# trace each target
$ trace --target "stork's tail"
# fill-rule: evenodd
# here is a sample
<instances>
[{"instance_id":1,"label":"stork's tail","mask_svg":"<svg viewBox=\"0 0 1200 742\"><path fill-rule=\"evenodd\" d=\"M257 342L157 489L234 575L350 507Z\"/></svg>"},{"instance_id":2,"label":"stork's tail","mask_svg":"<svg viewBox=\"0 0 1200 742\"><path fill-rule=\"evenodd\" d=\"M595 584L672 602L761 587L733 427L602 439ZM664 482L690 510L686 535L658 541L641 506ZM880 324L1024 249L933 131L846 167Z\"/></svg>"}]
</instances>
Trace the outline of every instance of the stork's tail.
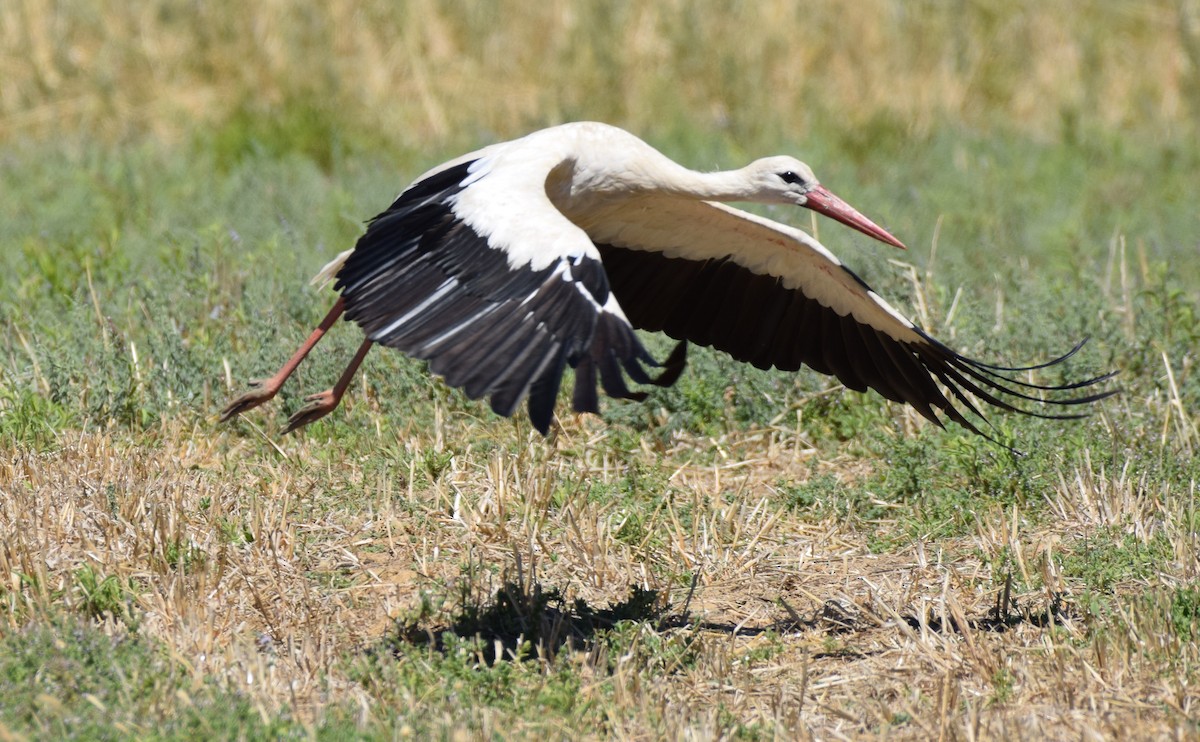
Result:
<instances>
[{"instance_id":1,"label":"stork's tail","mask_svg":"<svg viewBox=\"0 0 1200 742\"><path fill-rule=\"evenodd\" d=\"M313 278L310 282L310 284L323 289L329 282L333 280L354 249L352 248L341 253L321 269Z\"/></svg>"}]
</instances>

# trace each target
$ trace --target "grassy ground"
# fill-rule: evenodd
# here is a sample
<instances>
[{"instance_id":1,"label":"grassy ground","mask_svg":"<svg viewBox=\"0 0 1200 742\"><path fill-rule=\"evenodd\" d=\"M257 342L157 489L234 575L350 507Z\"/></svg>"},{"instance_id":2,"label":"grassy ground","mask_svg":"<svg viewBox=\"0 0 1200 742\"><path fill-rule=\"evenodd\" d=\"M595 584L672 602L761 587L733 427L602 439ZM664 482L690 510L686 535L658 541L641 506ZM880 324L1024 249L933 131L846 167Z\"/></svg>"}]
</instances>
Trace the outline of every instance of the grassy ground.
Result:
<instances>
[{"instance_id":1,"label":"grassy ground","mask_svg":"<svg viewBox=\"0 0 1200 742\"><path fill-rule=\"evenodd\" d=\"M1189 107L1189 3L1153 5L1115 19L1090 6L1064 20L1065 5L1034 4L1011 16L966 3L964 24L932 5L910 18L896 2L845 20L818 5L798 36L821 45L790 47L791 4L730 8L770 40L759 48L720 43L720 16L641 4L607 16L591 5L549 4L540 23L559 62L539 88L518 22L531 24L527 3L491 19L445 4L411 4L399 21L381 8L303 13L267 4L254 23L236 24L222 4L104 13L34 1L0 7L0 33L22 53L0 60L0 487L0 738L581 737L1186 738L1200 736L1200 508L1197 504L1200 305L1199 153ZM291 438L277 434L305 394L327 386L359 341L353 327L338 327L274 404L221 428L213 415L249 378L273 371L333 301L306 283L416 172L469 146L562 118L604 118L633 127L669 154L700 167L737 165L752 156L787 149L811 163L825 183L910 244L908 255L883 250L833 224L819 224L822 239L888 298L962 351L1002 361L1036 361L1091 335L1069 374L1119 369L1122 392L1080 423L993 417L1022 458L956 429L941 431L876 396L850 393L813 374L761 373L700 350L678 385L639 404L608 401L602 417L564 415L547 441L523 419L501 420L396 353L372 353L342 410ZM1037 32L1036 52L1013 61L1008 42ZM905 53L880 17L925 40ZM484 49L513 52L499 74L483 64ZM773 216L809 227L807 215L774 209ZM819 71L838 85L824 94L810 81ZM618 61L619 39L643 70ZM1117 62L1140 59L1137 80Z\"/></svg>"}]
</instances>

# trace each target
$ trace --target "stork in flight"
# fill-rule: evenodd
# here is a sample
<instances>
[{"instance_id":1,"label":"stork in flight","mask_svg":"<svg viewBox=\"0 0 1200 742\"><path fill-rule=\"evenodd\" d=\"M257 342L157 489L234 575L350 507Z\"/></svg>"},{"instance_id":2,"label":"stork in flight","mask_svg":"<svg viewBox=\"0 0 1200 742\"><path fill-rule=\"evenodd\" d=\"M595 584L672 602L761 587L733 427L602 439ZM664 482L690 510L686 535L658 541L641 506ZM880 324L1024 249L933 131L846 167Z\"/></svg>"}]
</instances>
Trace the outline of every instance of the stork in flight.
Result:
<instances>
[{"instance_id":1,"label":"stork in flight","mask_svg":"<svg viewBox=\"0 0 1200 742\"><path fill-rule=\"evenodd\" d=\"M341 296L316 330L283 367L222 410L223 421L268 401L341 314L359 325L367 336L336 384L291 416L285 433L306 425L334 410L371 345L378 342L429 362L430 369L473 399L489 397L493 411L507 417L526 399L531 423L546 435L565 368L574 368L573 409L598 413L597 380L612 398L643 399L646 393L628 389L624 376L641 385L670 386L683 370L687 342L715 348L757 367L796 371L804 364L859 392L872 388L888 399L908 404L941 427L938 410L970 431L986 436L963 412L985 419L971 397L1005 410L1043 417L1079 417L1029 410L1007 400L1079 406L1114 394L1089 389L1112 374L1063 385L1036 385L1012 375L1058 364L1078 350L1034 367L1001 367L961 356L898 313L813 237L798 229L725 205L728 201L805 206L887 244L903 248L901 242L819 184L809 166L787 155L760 159L739 170L701 173L682 167L630 133L606 124L583 122L552 127L462 156L424 173L373 220L355 246L330 262L314 281L334 279ZM656 363L633 329L663 332L680 341L665 362Z\"/></svg>"}]
</instances>

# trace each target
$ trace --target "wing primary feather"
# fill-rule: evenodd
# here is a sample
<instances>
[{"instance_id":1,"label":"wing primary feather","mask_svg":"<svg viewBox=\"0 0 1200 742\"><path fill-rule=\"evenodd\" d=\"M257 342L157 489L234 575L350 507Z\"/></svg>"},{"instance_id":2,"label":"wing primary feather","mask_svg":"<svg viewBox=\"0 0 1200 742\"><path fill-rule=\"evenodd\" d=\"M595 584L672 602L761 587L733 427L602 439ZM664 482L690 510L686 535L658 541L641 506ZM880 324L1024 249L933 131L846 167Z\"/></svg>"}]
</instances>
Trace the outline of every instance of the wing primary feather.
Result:
<instances>
[{"instance_id":1,"label":"wing primary feather","mask_svg":"<svg viewBox=\"0 0 1200 742\"><path fill-rule=\"evenodd\" d=\"M584 358L575 368L575 379L573 391L572 407L577 412L587 412L595 414L599 413L596 372L595 366L590 358Z\"/></svg>"},{"instance_id":2,"label":"wing primary feather","mask_svg":"<svg viewBox=\"0 0 1200 742\"><path fill-rule=\"evenodd\" d=\"M781 282L776 279L768 285L767 297L761 308L761 316L752 323L753 329L748 333L749 341L749 360L755 367L766 370L771 367L773 358L776 354L772 341L780 330L790 304L792 292L783 288Z\"/></svg>"},{"instance_id":3,"label":"wing primary feather","mask_svg":"<svg viewBox=\"0 0 1200 742\"><path fill-rule=\"evenodd\" d=\"M990 393L959 372L957 368L947 365L940 371L947 377L955 381L957 386L952 386L952 388L960 387L986 402L1000 409L1045 419L1078 419L1087 416L1083 414L1060 414L1044 413L1020 408ZM987 419L977 410L972 408L973 412L982 418Z\"/></svg>"},{"instance_id":4,"label":"wing primary feather","mask_svg":"<svg viewBox=\"0 0 1200 742\"><path fill-rule=\"evenodd\" d=\"M955 369L971 377L982 384L995 390L1024 400L1041 404L1049 404L1063 406L1067 406L1091 403L1111 396L1120 390L1110 390L1083 397L1063 399L1035 397L1010 388L998 382L994 376L984 374L976 370L969 364L957 359L953 359L945 363L946 367ZM1057 391L1066 389L1061 387L1034 387ZM1028 412L1019 408L1012 408L1019 411Z\"/></svg>"},{"instance_id":5,"label":"wing primary feather","mask_svg":"<svg viewBox=\"0 0 1200 742\"><path fill-rule=\"evenodd\" d=\"M911 404L919 409L922 403L919 398L910 391L911 385L906 376L903 369L898 367L881 345L872 329L847 317L844 323L850 325L846 329L846 335L856 331L858 342L857 347L862 357L861 363L864 367L869 364L873 370L866 379L872 388L891 401Z\"/></svg>"},{"instance_id":6,"label":"wing primary feather","mask_svg":"<svg viewBox=\"0 0 1200 742\"><path fill-rule=\"evenodd\" d=\"M483 394L490 394L493 410L504 416L511 415L532 384L539 376L548 363L560 353L561 343L555 341L544 332L536 332L534 342L527 343L513 360L507 363L506 367L499 371Z\"/></svg>"},{"instance_id":7,"label":"wing primary feather","mask_svg":"<svg viewBox=\"0 0 1200 742\"><path fill-rule=\"evenodd\" d=\"M1048 391L1065 391L1087 387L1102 383L1118 375L1120 371L1113 371L1076 382L1062 385L1041 385L1009 377L995 371L1022 372L1043 369L1057 365L1077 354L1089 339L1082 340L1066 353L1049 361L1029 366L1006 367L988 363L962 355L933 338L919 328L915 330L929 344L930 349L942 355L946 362L958 362L972 367L992 378L1027 388ZM1034 401L1050 401L1038 399Z\"/></svg>"},{"instance_id":8,"label":"wing primary feather","mask_svg":"<svg viewBox=\"0 0 1200 742\"><path fill-rule=\"evenodd\" d=\"M911 392L907 401L926 418L934 422L940 427L945 427L932 408L934 405L943 409L951 405L927 371L906 347L871 330L875 334L877 342L891 360L894 366L908 383Z\"/></svg>"},{"instance_id":9,"label":"wing primary feather","mask_svg":"<svg viewBox=\"0 0 1200 742\"><path fill-rule=\"evenodd\" d=\"M530 387L527 399L527 409L532 425L543 435L547 435L552 421L557 397L565 367L565 354L560 352L552 357L552 361L537 377Z\"/></svg>"},{"instance_id":10,"label":"wing primary feather","mask_svg":"<svg viewBox=\"0 0 1200 742\"><path fill-rule=\"evenodd\" d=\"M939 345L952 355L976 365L996 371L1019 372L1044 369L1061 363L1078 353L1090 339L1086 337L1065 354L1047 361L1035 365L1010 367L991 364L973 359L967 358L945 346L919 328L915 328L918 333L929 342Z\"/></svg>"},{"instance_id":11,"label":"wing primary feather","mask_svg":"<svg viewBox=\"0 0 1200 742\"><path fill-rule=\"evenodd\" d=\"M673 385L678 379L686 366L687 360L687 341L679 341L668 356L663 362L654 364L663 370L658 376L651 379L651 384L661 387L668 387Z\"/></svg>"},{"instance_id":12,"label":"wing primary feather","mask_svg":"<svg viewBox=\"0 0 1200 742\"><path fill-rule=\"evenodd\" d=\"M797 344L793 361L806 364L818 372L834 376L835 372L826 358L823 346L825 317L828 310L817 302L804 296L797 322L798 330L806 340Z\"/></svg>"},{"instance_id":13,"label":"wing primary feather","mask_svg":"<svg viewBox=\"0 0 1200 742\"><path fill-rule=\"evenodd\" d=\"M552 340L547 348L544 344L533 352L527 352L519 362L513 364L494 381L489 391L492 410L505 417L513 415L517 407L541 377L547 367L555 365L556 359L562 356L561 343Z\"/></svg>"},{"instance_id":14,"label":"wing primary feather","mask_svg":"<svg viewBox=\"0 0 1200 742\"><path fill-rule=\"evenodd\" d=\"M847 336L842 330L840 319L834 312L826 310L822 314L821 321L822 333L821 350L824 360L838 380L848 388L860 392L865 391L868 387L847 355Z\"/></svg>"}]
</instances>

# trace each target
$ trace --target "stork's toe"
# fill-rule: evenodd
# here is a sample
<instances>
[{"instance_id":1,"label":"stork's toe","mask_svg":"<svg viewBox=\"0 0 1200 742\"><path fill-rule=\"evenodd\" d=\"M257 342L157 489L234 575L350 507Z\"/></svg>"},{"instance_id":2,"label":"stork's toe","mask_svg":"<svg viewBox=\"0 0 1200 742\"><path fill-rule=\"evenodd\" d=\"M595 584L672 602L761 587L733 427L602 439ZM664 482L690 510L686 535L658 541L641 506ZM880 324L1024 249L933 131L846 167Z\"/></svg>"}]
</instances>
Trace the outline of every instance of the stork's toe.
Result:
<instances>
[{"instance_id":1,"label":"stork's toe","mask_svg":"<svg viewBox=\"0 0 1200 742\"><path fill-rule=\"evenodd\" d=\"M335 396L332 390L327 390L322 392L308 396L306 399L309 403L292 415L289 419L283 434L287 434L318 420L336 408L339 400Z\"/></svg>"},{"instance_id":2,"label":"stork's toe","mask_svg":"<svg viewBox=\"0 0 1200 742\"><path fill-rule=\"evenodd\" d=\"M278 388L268 384L269 380L256 379L249 382L250 390L228 404L220 413L220 421L225 422L237 415L255 408L269 401L276 395Z\"/></svg>"}]
</instances>

